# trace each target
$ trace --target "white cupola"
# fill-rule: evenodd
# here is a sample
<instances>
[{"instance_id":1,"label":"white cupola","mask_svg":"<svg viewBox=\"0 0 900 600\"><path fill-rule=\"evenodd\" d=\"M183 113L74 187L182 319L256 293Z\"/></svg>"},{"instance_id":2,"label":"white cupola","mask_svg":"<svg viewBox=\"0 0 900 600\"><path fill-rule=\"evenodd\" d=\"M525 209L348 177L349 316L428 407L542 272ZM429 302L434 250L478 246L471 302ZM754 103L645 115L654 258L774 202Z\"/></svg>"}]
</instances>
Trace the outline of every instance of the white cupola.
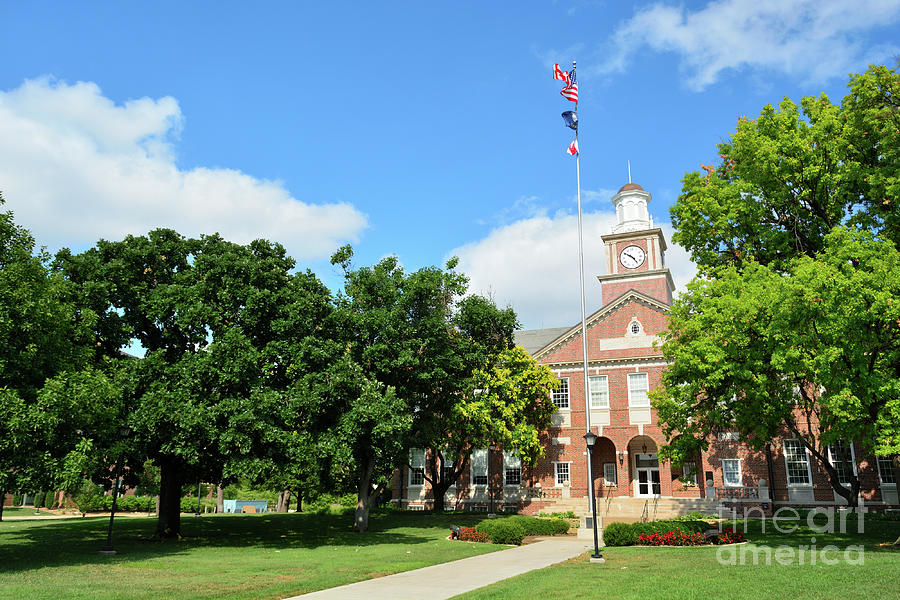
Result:
<instances>
[{"instance_id":1,"label":"white cupola","mask_svg":"<svg viewBox=\"0 0 900 600\"><path fill-rule=\"evenodd\" d=\"M612 200L616 210L617 222L612 231L614 233L618 233L647 230L653 228L652 218L649 213L648 205L652 196L639 185L634 183L628 183L621 187Z\"/></svg>"}]
</instances>

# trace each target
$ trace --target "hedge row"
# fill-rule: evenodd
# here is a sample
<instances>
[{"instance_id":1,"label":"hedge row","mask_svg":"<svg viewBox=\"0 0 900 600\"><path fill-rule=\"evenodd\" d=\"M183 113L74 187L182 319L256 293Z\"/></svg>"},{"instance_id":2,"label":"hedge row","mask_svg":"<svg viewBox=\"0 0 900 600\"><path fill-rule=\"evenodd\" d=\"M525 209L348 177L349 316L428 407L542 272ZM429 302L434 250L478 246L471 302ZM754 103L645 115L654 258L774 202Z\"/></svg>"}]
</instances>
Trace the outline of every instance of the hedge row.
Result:
<instances>
[{"instance_id":1,"label":"hedge row","mask_svg":"<svg viewBox=\"0 0 900 600\"><path fill-rule=\"evenodd\" d=\"M502 544L520 545L525 536L538 535L557 535L566 534L569 529L568 521L561 519L546 519L519 515L509 517L483 520L475 526L476 531L486 534L493 543Z\"/></svg>"},{"instance_id":2,"label":"hedge row","mask_svg":"<svg viewBox=\"0 0 900 600\"><path fill-rule=\"evenodd\" d=\"M702 533L711 528L710 524L704 521L664 521L629 523L612 522L603 527L603 540L606 546L627 546L637 544L639 536L657 533L665 535L672 532L679 531L687 534Z\"/></svg>"},{"instance_id":3,"label":"hedge row","mask_svg":"<svg viewBox=\"0 0 900 600\"><path fill-rule=\"evenodd\" d=\"M116 503L117 511L128 512L150 512L154 508L153 498L149 497L127 496L118 496ZM112 495L97 495L89 498L79 498L78 508L83 512L97 512L110 511L112 507Z\"/></svg>"}]
</instances>

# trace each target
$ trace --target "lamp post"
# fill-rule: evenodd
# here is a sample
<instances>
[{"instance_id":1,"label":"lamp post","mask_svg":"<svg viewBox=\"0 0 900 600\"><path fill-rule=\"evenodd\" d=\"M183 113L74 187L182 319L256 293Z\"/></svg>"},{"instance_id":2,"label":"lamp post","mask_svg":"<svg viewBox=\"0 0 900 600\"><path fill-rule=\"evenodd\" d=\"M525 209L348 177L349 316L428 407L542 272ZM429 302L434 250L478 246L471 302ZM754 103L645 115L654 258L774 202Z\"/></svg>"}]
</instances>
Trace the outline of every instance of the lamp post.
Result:
<instances>
[{"instance_id":1,"label":"lamp post","mask_svg":"<svg viewBox=\"0 0 900 600\"><path fill-rule=\"evenodd\" d=\"M489 445L487 460L488 482L489 510L490 515L494 515L493 485L491 465L491 458L496 449L496 444L492 441Z\"/></svg>"},{"instance_id":2,"label":"lamp post","mask_svg":"<svg viewBox=\"0 0 900 600\"><path fill-rule=\"evenodd\" d=\"M592 514L592 519L594 543L594 552L591 556L591 562L605 562L599 550L598 533L596 507L596 501L593 500L593 493L590 495L592 500L591 504ZM592 464L593 459L593 450L599 436L590 431L583 436L587 444L589 463ZM594 489L593 478L589 483L592 493Z\"/></svg>"},{"instance_id":3,"label":"lamp post","mask_svg":"<svg viewBox=\"0 0 900 600\"><path fill-rule=\"evenodd\" d=\"M107 541L103 549L98 552L103 555L115 555L116 553L111 543L114 518L117 507L117 500L120 483L120 476L124 455L124 449L120 454L115 466L115 477L112 490L113 494L113 499L108 527ZM119 433L122 438L126 437L130 434L131 430L126 424L119 428Z\"/></svg>"}]
</instances>

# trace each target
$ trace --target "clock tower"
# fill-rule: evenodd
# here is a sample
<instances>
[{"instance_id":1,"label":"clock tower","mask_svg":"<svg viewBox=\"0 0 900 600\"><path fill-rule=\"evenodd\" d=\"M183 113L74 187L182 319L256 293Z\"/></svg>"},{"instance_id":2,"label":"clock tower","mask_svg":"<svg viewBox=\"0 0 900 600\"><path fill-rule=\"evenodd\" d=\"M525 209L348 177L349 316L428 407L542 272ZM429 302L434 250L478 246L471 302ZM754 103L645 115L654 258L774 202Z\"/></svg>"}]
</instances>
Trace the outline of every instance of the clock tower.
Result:
<instances>
[{"instance_id":1,"label":"clock tower","mask_svg":"<svg viewBox=\"0 0 900 600\"><path fill-rule=\"evenodd\" d=\"M619 190L612 200L616 208L617 222L611 233L601 237L606 245L607 263L607 274L598 276L602 289L602 301L604 305L632 289L671 305L674 285L670 270L664 266L666 245L661 229L653 227L648 207L651 197L639 184L628 183Z\"/></svg>"}]
</instances>

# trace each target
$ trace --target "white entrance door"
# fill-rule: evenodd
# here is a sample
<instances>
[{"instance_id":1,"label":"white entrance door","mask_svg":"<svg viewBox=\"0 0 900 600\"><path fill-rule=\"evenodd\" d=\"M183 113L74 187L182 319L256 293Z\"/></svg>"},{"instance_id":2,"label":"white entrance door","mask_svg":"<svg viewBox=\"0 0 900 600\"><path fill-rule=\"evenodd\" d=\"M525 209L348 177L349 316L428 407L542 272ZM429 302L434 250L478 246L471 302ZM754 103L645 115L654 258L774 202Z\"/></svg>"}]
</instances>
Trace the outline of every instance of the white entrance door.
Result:
<instances>
[{"instance_id":1,"label":"white entrance door","mask_svg":"<svg viewBox=\"0 0 900 600\"><path fill-rule=\"evenodd\" d=\"M658 458L654 452L650 454L637 454L635 457L635 479L637 483L636 497L652 497L660 495L660 478Z\"/></svg>"}]
</instances>

